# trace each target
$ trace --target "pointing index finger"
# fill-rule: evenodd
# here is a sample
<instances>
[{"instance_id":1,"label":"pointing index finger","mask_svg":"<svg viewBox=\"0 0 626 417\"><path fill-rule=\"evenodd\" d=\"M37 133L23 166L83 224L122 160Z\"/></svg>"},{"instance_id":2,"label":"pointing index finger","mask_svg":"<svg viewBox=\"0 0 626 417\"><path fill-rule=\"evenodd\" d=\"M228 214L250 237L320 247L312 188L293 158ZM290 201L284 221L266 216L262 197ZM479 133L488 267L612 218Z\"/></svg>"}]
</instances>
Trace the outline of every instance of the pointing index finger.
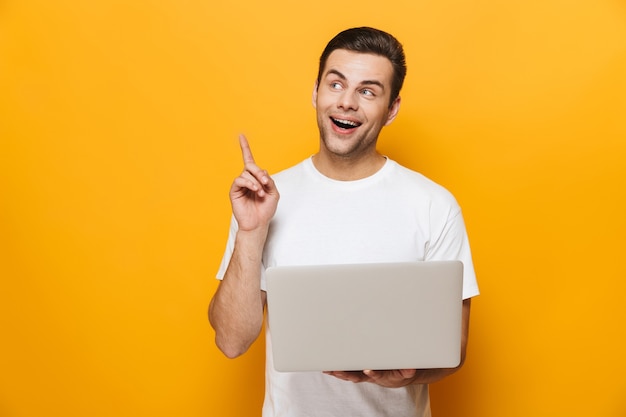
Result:
<instances>
[{"instance_id":1,"label":"pointing index finger","mask_svg":"<svg viewBox=\"0 0 626 417\"><path fill-rule=\"evenodd\" d=\"M255 163L249 144L245 135L241 134L239 136L239 141L242 153L242 154L244 165L246 165L249 163Z\"/></svg>"},{"instance_id":2,"label":"pointing index finger","mask_svg":"<svg viewBox=\"0 0 626 417\"><path fill-rule=\"evenodd\" d=\"M267 171L263 170L256 165L255 161L250 148L249 144L245 135L241 134L239 137L240 144L244 165L244 172L247 172L257 179L262 185L268 185L270 181Z\"/></svg>"}]
</instances>

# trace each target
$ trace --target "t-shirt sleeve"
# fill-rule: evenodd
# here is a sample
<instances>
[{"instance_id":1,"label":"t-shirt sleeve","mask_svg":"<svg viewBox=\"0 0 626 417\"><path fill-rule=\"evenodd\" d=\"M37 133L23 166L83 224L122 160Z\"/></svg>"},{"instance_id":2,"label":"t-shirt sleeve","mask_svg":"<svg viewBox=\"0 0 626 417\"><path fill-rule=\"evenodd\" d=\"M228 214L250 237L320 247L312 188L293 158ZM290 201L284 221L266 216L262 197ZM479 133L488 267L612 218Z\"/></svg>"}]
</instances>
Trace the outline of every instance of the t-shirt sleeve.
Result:
<instances>
[{"instance_id":1,"label":"t-shirt sleeve","mask_svg":"<svg viewBox=\"0 0 626 417\"><path fill-rule=\"evenodd\" d=\"M231 220L229 229L229 233L227 241L225 250L216 276L218 280L222 280L225 274L229 264L234 248L235 237L238 229L237 223L234 217L235 216L231 216Z\"/></svg>"},{"instance_id":2,"label":"t-shirt sleeve","mask_svg":"<svg viewBox=\"0 0 626 417\"><path fill-rule=\"evenodd\" d=\"M479 291L472 259L468 236L462 214L459 208L451 212L443 226L430 242L425 260L460 260L463 264L463 299L471 298L479 294Z\"/></svg>"}]
</instances>

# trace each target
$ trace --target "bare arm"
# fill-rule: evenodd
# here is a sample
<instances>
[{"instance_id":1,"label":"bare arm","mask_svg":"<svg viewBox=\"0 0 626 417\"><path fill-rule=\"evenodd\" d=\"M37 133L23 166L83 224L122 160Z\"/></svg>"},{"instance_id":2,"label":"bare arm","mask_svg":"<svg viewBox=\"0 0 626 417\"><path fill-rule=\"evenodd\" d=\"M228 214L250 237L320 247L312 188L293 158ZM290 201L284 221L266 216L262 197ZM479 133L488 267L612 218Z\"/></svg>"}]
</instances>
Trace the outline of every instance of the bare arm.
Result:
<instances>
[{"instance_id":1,"label":"bare arm","mask_svg":"<svg viewBox=\"0 0 626 417\"><path fill-rule=\"evenodd\" d=\"M209 308L209 320L216 333L215 341L219 349L228 357L233 358L245 353L258 336L262 326L266 295L260 288L260 279L262 254L270 222L276 210L279 195L274 183L266 171L259 168L255 163L246 138L242 135L240 141L244 163L244 172L234 180L230 192L230 197L234 215L238 225L233 254L223 279L211 301Z\"/></svg>"},{"instance_id":2,"label":"bare arm","mask_svg":"<svg viewBox=\"0 0 626 417\"><path fill-rule=\"evenodd\" d=\"M265 241L262 232L257 233L240 231L237 235L233 254L227 270L224 277L211 301L209 308L209 320L215 331L215 342L219 349L229 358L233 358L245 353L258 336L262 327L264 309L266 300L265 292L260 290L260 252L257 248Z\"/></svg>"},{"instance_id":3,"label":"bare arm","mask_svg":"<svg viewBox=\"0 0 626 417\"><path fill-rule=\"evenodd\" d=\"M471 303L471 299L463 300L462 316L461 360L459 366L455 368L394 370L382 371L366 370L362 372L328 372L326 373L347 381L355 382L368 382L387 387L400 387L412 384L428 384L436 382L458 371L464 364L469 331L469 322Z\"/></svg>"}]
</instances>

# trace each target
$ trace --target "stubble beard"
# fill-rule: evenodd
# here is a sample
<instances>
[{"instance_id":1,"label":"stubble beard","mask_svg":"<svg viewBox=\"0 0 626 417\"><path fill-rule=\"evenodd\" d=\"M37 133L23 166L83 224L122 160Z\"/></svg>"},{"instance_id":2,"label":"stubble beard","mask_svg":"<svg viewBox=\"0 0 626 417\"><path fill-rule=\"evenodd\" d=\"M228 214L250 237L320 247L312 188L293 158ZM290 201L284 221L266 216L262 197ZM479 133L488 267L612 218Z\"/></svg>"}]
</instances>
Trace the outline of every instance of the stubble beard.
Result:
<instances>
[{"instance_id":1,"label":"stubble beard","mask_svg":"<svg viewBox=\"0 0 626 417\"><path fill-rule=\"evenodd\" d=\"M376 139L372 140L367 138L367 132L354 133L348 138L341 138L337 133L333 132L331 127L325 126L321 120L319 124L320 140L322 145L329 154L339 159L350 159L369 153L376 145Z\"/></svg>"}]
</instances>

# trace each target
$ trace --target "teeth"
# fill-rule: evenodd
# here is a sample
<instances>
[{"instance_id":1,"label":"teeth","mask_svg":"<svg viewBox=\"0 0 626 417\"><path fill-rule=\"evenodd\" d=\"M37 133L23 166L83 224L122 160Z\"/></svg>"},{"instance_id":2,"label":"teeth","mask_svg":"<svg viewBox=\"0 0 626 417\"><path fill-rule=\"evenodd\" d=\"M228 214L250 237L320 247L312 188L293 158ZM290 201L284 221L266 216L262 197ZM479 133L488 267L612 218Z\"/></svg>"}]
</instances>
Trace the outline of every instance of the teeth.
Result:
<instances>
[{"instance_id":1,"label":"teeth","mask_svg":"<svg viewBox=\"0 0 626 417\"><path fill-rule=\"evenodd\" d=\"M342 124L349 125L355 127L359 126L359 123L353 121L340 119L333 119L337 122Z\"/></svg>"}]
</instances>

